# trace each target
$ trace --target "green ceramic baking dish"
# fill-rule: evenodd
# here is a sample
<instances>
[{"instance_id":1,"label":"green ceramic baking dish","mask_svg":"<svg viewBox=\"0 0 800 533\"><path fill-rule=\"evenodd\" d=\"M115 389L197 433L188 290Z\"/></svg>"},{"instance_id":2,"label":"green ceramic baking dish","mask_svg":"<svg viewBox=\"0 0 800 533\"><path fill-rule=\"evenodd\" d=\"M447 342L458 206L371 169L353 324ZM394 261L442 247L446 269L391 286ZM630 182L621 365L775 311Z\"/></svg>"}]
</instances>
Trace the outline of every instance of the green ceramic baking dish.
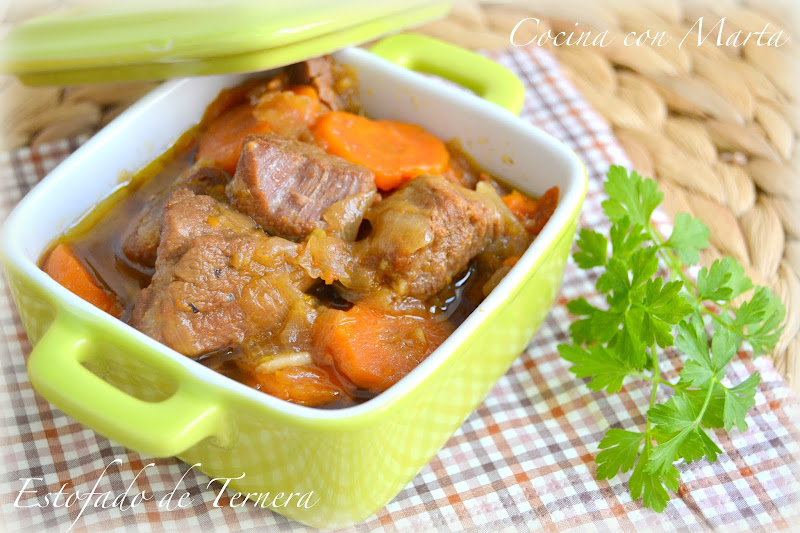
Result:
<instances>
[{"instance_id":1,"label":"green ceramic baking dish","mask_svg":"<svg viewBox=\"0 0 800 533\"><path fill-rule=\"evenodd\" d=\"M305 524L325 528L346 526L366 519L392 499L436 453L475 408L528 343L557 295L586 189L586 173L579 159L564 145L516 116L521 104L521 84L499 65L454 47L419 37L395 36L369 51L352 47L335 53L335 59L357 70L364 107L370 116L418 123L445 140L457 138L480 165L517 188L534 194L559 185L562 195L557 209L545 228L510 273L454 334L413 372L383 394L363 404L339 410L319 410L290 404L232 381L175 352L92 307L51 280L37 266L37 260L51 242L121 184L119 177L136 171L163 152L201 117L204 109L220 90L242 81L242 74L169 81L137 103L63 162L24 199L9 217L2 234L2 257L11 289L34 349L27 366L32 384L44 397L83 424L135 451L156 456L175 456L214 477L237 478L229 487L243 493L314 493L313 506L285 506L275 510ZM410 69L434 72L453 79L492 101L440 83Z\"/></svg>"}]
</instances>

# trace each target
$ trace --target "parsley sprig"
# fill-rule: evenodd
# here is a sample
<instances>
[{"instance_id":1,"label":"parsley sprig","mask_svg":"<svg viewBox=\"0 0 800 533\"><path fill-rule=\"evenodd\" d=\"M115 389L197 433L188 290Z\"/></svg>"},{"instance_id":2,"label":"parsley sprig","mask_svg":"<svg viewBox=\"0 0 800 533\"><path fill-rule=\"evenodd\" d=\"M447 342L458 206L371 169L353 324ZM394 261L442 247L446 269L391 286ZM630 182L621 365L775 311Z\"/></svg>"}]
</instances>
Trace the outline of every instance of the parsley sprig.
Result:
<instances>
[{"instance_id":1,"label":"parsley sprig","mask_svg":"<svg viewBox=\"0 0 800 533\"><path fill-rule=\"evenodd\" d=\"M769 352L778 340L785 311L779 299L765 286L754 287L743 268L731 257L715 261L710 268L702 268L694 282L687 269L699 261L700 251L708 246L709 230L700 220L681 212L675 217L672 234L665 240L651 222L652 213L664 198L654 181L613 165L607 175L604 188L609 198L601 206L612 225L608 237L591 229L580 230L574 260L581 269L602 269L596 283L597 291L605 296L606 306L598 308L582 297L567 303L567 309L578 318L570 326L571 343L558 346L561 356L573 364L570 369L578 378L589 378L588 388L613 394L620 391L626 378L642 379L653 383L644 430L609 429L599 444L596 474L599 479L609 479L630 470L629 488L633 499L642 499L644 505L660 512L666 508L670 492L679 490L678 461L690 462L703 458L713 463L722 451L707 431L720 428L747 430L746 413L754 404L754 396L761 377L757 371L736 385L725 385L728 364L746 341L757 355ZM676 383L664 379L659 368L659 354L671 346L686 357ZM671 397L662 403L657 402L660 387L671 390ZM737 307L734 301L743 295L750 296Z\"/></svg>"}]
</instances>

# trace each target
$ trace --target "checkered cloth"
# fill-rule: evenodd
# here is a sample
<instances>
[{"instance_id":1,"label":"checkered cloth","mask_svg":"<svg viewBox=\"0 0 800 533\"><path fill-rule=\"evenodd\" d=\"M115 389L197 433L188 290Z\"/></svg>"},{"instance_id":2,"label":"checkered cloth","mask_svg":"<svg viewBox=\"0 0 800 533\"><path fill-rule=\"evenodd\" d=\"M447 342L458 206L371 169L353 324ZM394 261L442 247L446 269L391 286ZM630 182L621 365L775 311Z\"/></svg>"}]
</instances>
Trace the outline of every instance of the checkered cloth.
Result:
<instances>
[{"instance_id":1,"label":"checkered cloth","mask_svg":"<svg viewBox=\"0 0 800 533\"><path fill-rule=\"evenodd\" d=\"M573 377L555 347L566 339L570 319L563 304L570 298L593 295L593 278L569 263L561 297L526 352L520 356L482 404L435 457L393 501L354 531L509 530L545 529L549 531L579 529L614 531L709 529L768 531L796 525L800 519L800 447L798 443L798 400L767 359L743 356L732 362L732 383L759 369L762 379L745 432L715 433L723 452L715 464L680 465L682 484L664 514L654 513L629 497L626 474L607 482L594 479L597 445L609 427L643 427L650 383L630 382L614 397L588 390L584 381ZM74 530L106 531L291 530L303 527L267 510L216 508L212 505L219 486L207 487L209 479L175 459L153 459L133 453L85 428L36 395L26 375L25 360L31 349L4 284L0 293L0 324L5 342L0 348L2 360L3 477L0 481L0 515L7 521L6 530L67 530L75 520ZM590 185L581 222L586 227L602 227L602 180L609 163L628 163L606 125L565 79L551 55L537 49L513 49L492 56L523 78L528 91L522 116L577 150L589 169ZM79 506L35 508L36 498L27 493L13 506L24 484L21 478L39 478L26 487L41 494L55 493L66 483L65 494L89 490L99 481L98 490L123 494L129 484L159 498L179 484L191 494L192 508L174 511L159 510L154 500L128 510L88 508L78 519ZM79 145L80 139L0 155L0 198L4 214L43 176ZM674 379L681 365L674 355L664 360L661 372ZM659 224L669 224L665 216L659 212Z\"/></svg>"}]
</instances>

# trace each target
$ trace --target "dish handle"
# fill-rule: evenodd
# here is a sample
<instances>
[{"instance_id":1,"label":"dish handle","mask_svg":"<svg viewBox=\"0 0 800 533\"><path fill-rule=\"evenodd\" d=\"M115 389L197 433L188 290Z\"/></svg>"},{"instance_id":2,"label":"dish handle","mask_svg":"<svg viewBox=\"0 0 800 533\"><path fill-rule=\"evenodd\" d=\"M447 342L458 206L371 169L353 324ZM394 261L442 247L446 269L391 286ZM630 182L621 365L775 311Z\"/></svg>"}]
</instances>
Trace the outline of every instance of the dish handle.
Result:
<instances>
[{"instance_id":1,"label":"dish handle","mask_svg":"<svg viewBox=\"0 0 800 533\"><path fill-rule=\"evenodd\" d=\"M524 84L514 73L501 65L485 57L465 49L427 36L415 34L398 34L383 39L370 48L370 52L396 64L415 71L436 75L458 84L472 91L479 96L504 108L518 115L524 102L525 92Z\"/></svg>"},{"instance_id":2,"label":"dish handle","mask_svg":"<svg viewBox=\"0 0 800 533\"><path fill-rule=\"evenodd\" d=\"M49 401L80 422L132 450L156 457L169 457L178 455L207 437L216 437L216 443L224 447L223 411L205 394L180 381L176 391L163 401L153 402L141 400L120 390L93 373L83 364L98 347L91 334L78 323L60 314L33 349L28 361L28 372L35 389ZM175 369L165 368L164 357L157 357L145 347L131 344L124 349L161 372L175 375Z\"/></svg>"}]
</instances>

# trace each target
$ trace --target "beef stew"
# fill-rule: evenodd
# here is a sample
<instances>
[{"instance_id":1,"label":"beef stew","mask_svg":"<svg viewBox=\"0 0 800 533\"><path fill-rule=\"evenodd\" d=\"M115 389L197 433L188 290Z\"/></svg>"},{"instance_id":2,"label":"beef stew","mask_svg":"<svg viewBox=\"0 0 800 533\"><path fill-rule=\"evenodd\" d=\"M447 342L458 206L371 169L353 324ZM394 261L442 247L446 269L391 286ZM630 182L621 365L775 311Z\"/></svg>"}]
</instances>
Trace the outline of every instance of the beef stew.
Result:
<instances>
[{"instance_id":1,"label":"beef stew","mask_svg":"<svg viewBox=\"0 0 800 533\"><path fill-rule=\"evenodd\" d=\"M513 266L553 212L559 197L555 187L538 199L508 189L476 167L456 145L446 145L417 126L390 121L374 121L359 114L352 76L323 57L288 68L275 78L250 81L222 93L208 109L201 123L126 187L58 242L43 258L42 268L72 291L162 343L234 379L288 401L315 407L343 407L369 399L397 382L438 347ZM68 252L68 270L52 255Z\"/></svg>"}]
</instances>

